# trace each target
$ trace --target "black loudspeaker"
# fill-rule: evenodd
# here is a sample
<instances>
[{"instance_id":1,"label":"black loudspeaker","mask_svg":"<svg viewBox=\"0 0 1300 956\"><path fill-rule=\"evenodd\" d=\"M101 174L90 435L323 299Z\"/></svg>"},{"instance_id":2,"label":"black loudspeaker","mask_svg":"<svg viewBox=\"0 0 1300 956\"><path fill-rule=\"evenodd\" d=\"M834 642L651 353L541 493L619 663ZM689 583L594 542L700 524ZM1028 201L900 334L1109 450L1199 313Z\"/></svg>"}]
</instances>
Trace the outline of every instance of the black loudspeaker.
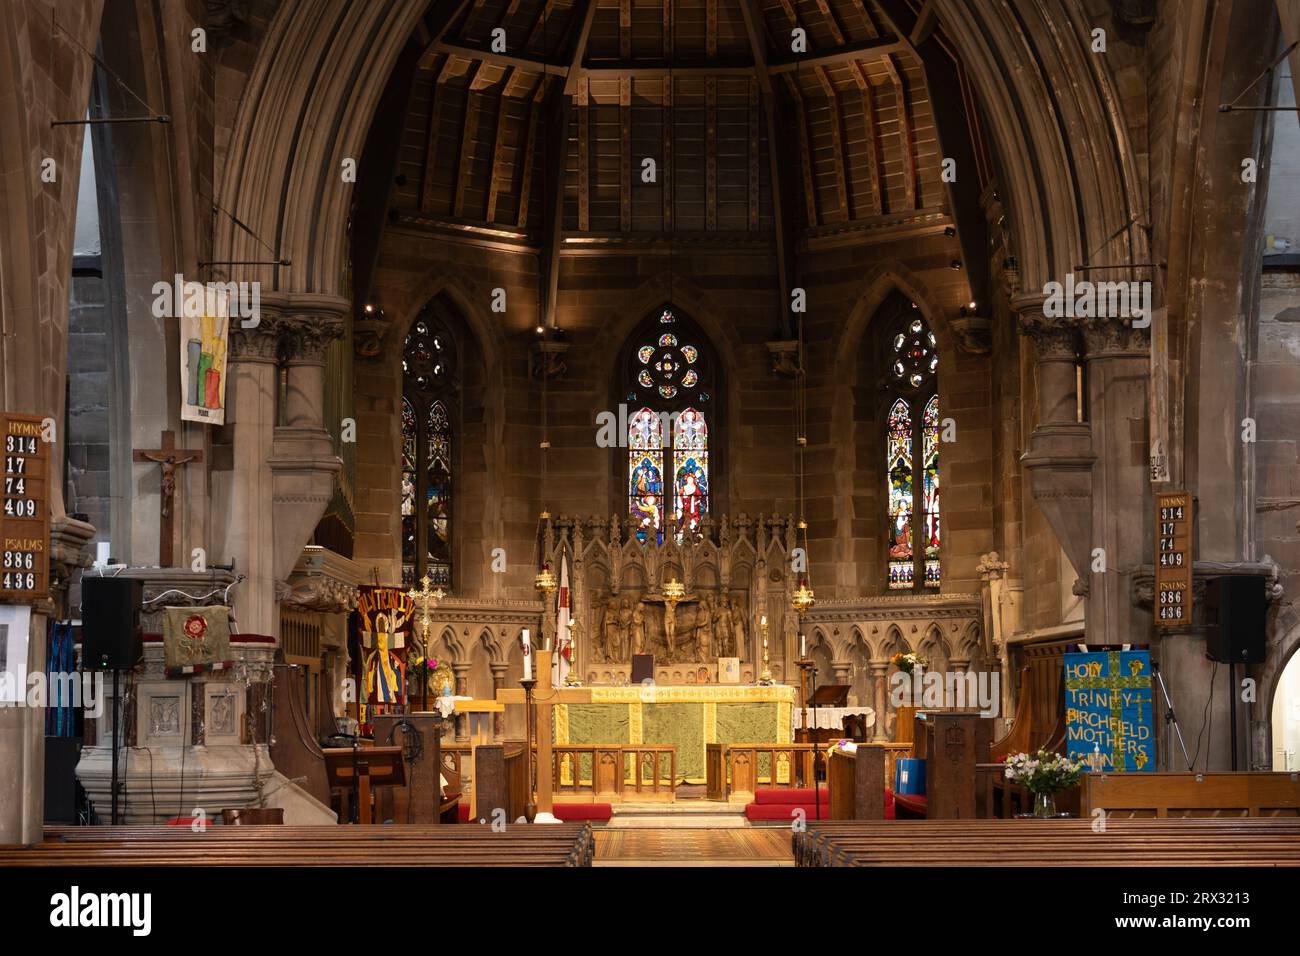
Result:
<instances>
[{"instance_id":1,"label":"black loudspeaker","mask_svg":"<svg viewBox=\"0 0 1300 956\"><path fill-rule=\"evenodd\" d=\"M1261 576L1235 575L1209 579L1206 584L1205 611L1207 625L1206 636L1206 653L1211 660L1228 663L1261 662L1265 656L1265 579Z\"/></svg>"},{"instance_id":2,"label":"black loudspeaker","mask_svg":"<svg viewBox=\"0 0 1300 956\"><path fill-rule=\"evenodd\" d=\"M137 579L88 575L82 577L82 624L81 628L83 669L91 671L130 670L142 657L142 636L140 628L140 615L143 598L143 582Z\"/></svg>"},{"instance_id":3,"label":"black loudspeaker","mask_svg":"<svg viewBox=\"0 0 1300 956\"><path fill-rule=\"evenodd\" d=\"M77 823L78 795L78 783L75 773L81 750L81 740L76 738L56 737L45 737L45 797L44 822L48 824L64 824L71 825Z\"/></svg>"}]
</instances>

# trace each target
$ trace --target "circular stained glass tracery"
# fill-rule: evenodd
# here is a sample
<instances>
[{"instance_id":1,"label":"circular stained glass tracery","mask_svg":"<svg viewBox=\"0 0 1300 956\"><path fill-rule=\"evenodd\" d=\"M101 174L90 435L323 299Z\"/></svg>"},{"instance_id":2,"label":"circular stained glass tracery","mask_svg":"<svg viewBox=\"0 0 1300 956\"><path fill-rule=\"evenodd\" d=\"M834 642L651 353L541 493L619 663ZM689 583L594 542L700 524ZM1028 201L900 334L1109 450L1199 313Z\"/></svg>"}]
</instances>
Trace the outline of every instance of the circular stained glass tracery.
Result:
<instances>
[{"instance_id":1,"label":"circular stained glass tracery","mask_svg":"<svg viewBox=\"0 0 1300 956\"><path fill-rule=\"evenodd\" d=\"M674 399L682 389L693 389L703 384L705 363L699 346L683 340L682 329L674 332L664 330L663 325L676 324L676 319L671 310L665 309L659 319L659 326L649 335L649 339L634 350L635 361L632 374L638 387L649 391L663 399ZM699 395L697 401L706 401L705 395Z\"/></svg>"},{"instance_id":2,"label":"circular stained glass tracery","mask_svg":"<svg viewBox=\"0 0 1300 956\"><path fill-rule=\"evenodd\" d=\"M913 318L892 339L892 352L891 371L895 380L913 388L920 388L934 376L938 366L937 342L934 335L920 318Z\"/></svg>"}]
</instances>

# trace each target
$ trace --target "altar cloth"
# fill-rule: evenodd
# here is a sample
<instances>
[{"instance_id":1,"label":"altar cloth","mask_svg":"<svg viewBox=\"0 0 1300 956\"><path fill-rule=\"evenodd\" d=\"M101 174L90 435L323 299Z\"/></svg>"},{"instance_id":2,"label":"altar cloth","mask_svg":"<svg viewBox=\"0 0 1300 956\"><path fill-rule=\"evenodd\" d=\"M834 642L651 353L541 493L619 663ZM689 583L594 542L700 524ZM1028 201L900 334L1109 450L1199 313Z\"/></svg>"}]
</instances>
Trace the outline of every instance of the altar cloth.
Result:
<instances>
[{"instance_id":1,"label":"altar cloth","mask_svg":"<svg viewBox=\"0 0 1300 956\"><path fill-rule=\"evenodd\" d=\"M677 778L693 784L705 782L705 755L707 743L791 743L796 689L785 685L707 685L681 686L637 685L622 687L591 687L592 703L555 705L554 744L662 744L676 747Z\"/></svg>"}]
</instances>

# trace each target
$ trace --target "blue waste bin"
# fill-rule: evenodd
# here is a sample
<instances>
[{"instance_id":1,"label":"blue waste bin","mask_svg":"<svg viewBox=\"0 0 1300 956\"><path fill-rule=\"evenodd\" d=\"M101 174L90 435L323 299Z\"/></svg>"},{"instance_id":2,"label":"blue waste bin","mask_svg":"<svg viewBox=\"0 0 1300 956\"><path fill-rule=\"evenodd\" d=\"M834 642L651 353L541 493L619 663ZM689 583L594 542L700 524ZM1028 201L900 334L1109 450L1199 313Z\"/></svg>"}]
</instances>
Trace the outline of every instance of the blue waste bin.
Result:
<instances>
[{"instance_id":1,"label":"blue waste bin","mask_svg":"<svg viewBox=\"0 0 1300 956\"><path fill-rule=\"evenodd\" d=\"M911 795L917 796L926 794L926 787L925 760L912 758L901 758L896 761L894 788L894 794Z\"/></svg>"}]
</instances>

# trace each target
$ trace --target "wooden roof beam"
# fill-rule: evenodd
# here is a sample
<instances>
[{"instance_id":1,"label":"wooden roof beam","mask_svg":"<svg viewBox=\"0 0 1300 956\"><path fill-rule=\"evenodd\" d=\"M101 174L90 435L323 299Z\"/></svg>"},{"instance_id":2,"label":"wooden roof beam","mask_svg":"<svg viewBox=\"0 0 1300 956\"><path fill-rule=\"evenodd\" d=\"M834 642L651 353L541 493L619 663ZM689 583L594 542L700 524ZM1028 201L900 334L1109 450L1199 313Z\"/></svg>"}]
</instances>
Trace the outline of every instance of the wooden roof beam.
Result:
<instances>
[{"instance_id":1,"label":"wooden roof beam","mask_svg":"<svg viewBox=\"0 0 1300 956\"><path fill-rule=\"evenodd\" d=\"M433 22L431 41L422 54L419 63L419 69L427 69L433 66L438 54L435 46L446 38L454 25L462 21L471 0L461 0L455 6L446 8L445 19Z\"/></svg>"},{"instance_id":2,"label":"wooden roof beam","mask_svg":"<svg viewBox=\"0 0 1300 956\"><path fill-rule=\"evenodd\" d=\"M818 66L816 74L830 108L830 125L839 214L836 218L846 221L852 218L848 197L848 189L843 137L841 126L842 119L837 92L825 69Z\"/></svg>"},{"instance_id":3,"label":"wooden roof beam","mask_svg":"<svg viewBox=\"0 0 1300 956\"><path fill-rule=\"evenodd\" d=\"M883 42L876 41L852 45L827 53L812 53L771 63L767 69L774 74L791 72L801 69L820 67L885 57L910 50L910 45L903 41L895 40Z\"/></svg>"}]
</instances>

